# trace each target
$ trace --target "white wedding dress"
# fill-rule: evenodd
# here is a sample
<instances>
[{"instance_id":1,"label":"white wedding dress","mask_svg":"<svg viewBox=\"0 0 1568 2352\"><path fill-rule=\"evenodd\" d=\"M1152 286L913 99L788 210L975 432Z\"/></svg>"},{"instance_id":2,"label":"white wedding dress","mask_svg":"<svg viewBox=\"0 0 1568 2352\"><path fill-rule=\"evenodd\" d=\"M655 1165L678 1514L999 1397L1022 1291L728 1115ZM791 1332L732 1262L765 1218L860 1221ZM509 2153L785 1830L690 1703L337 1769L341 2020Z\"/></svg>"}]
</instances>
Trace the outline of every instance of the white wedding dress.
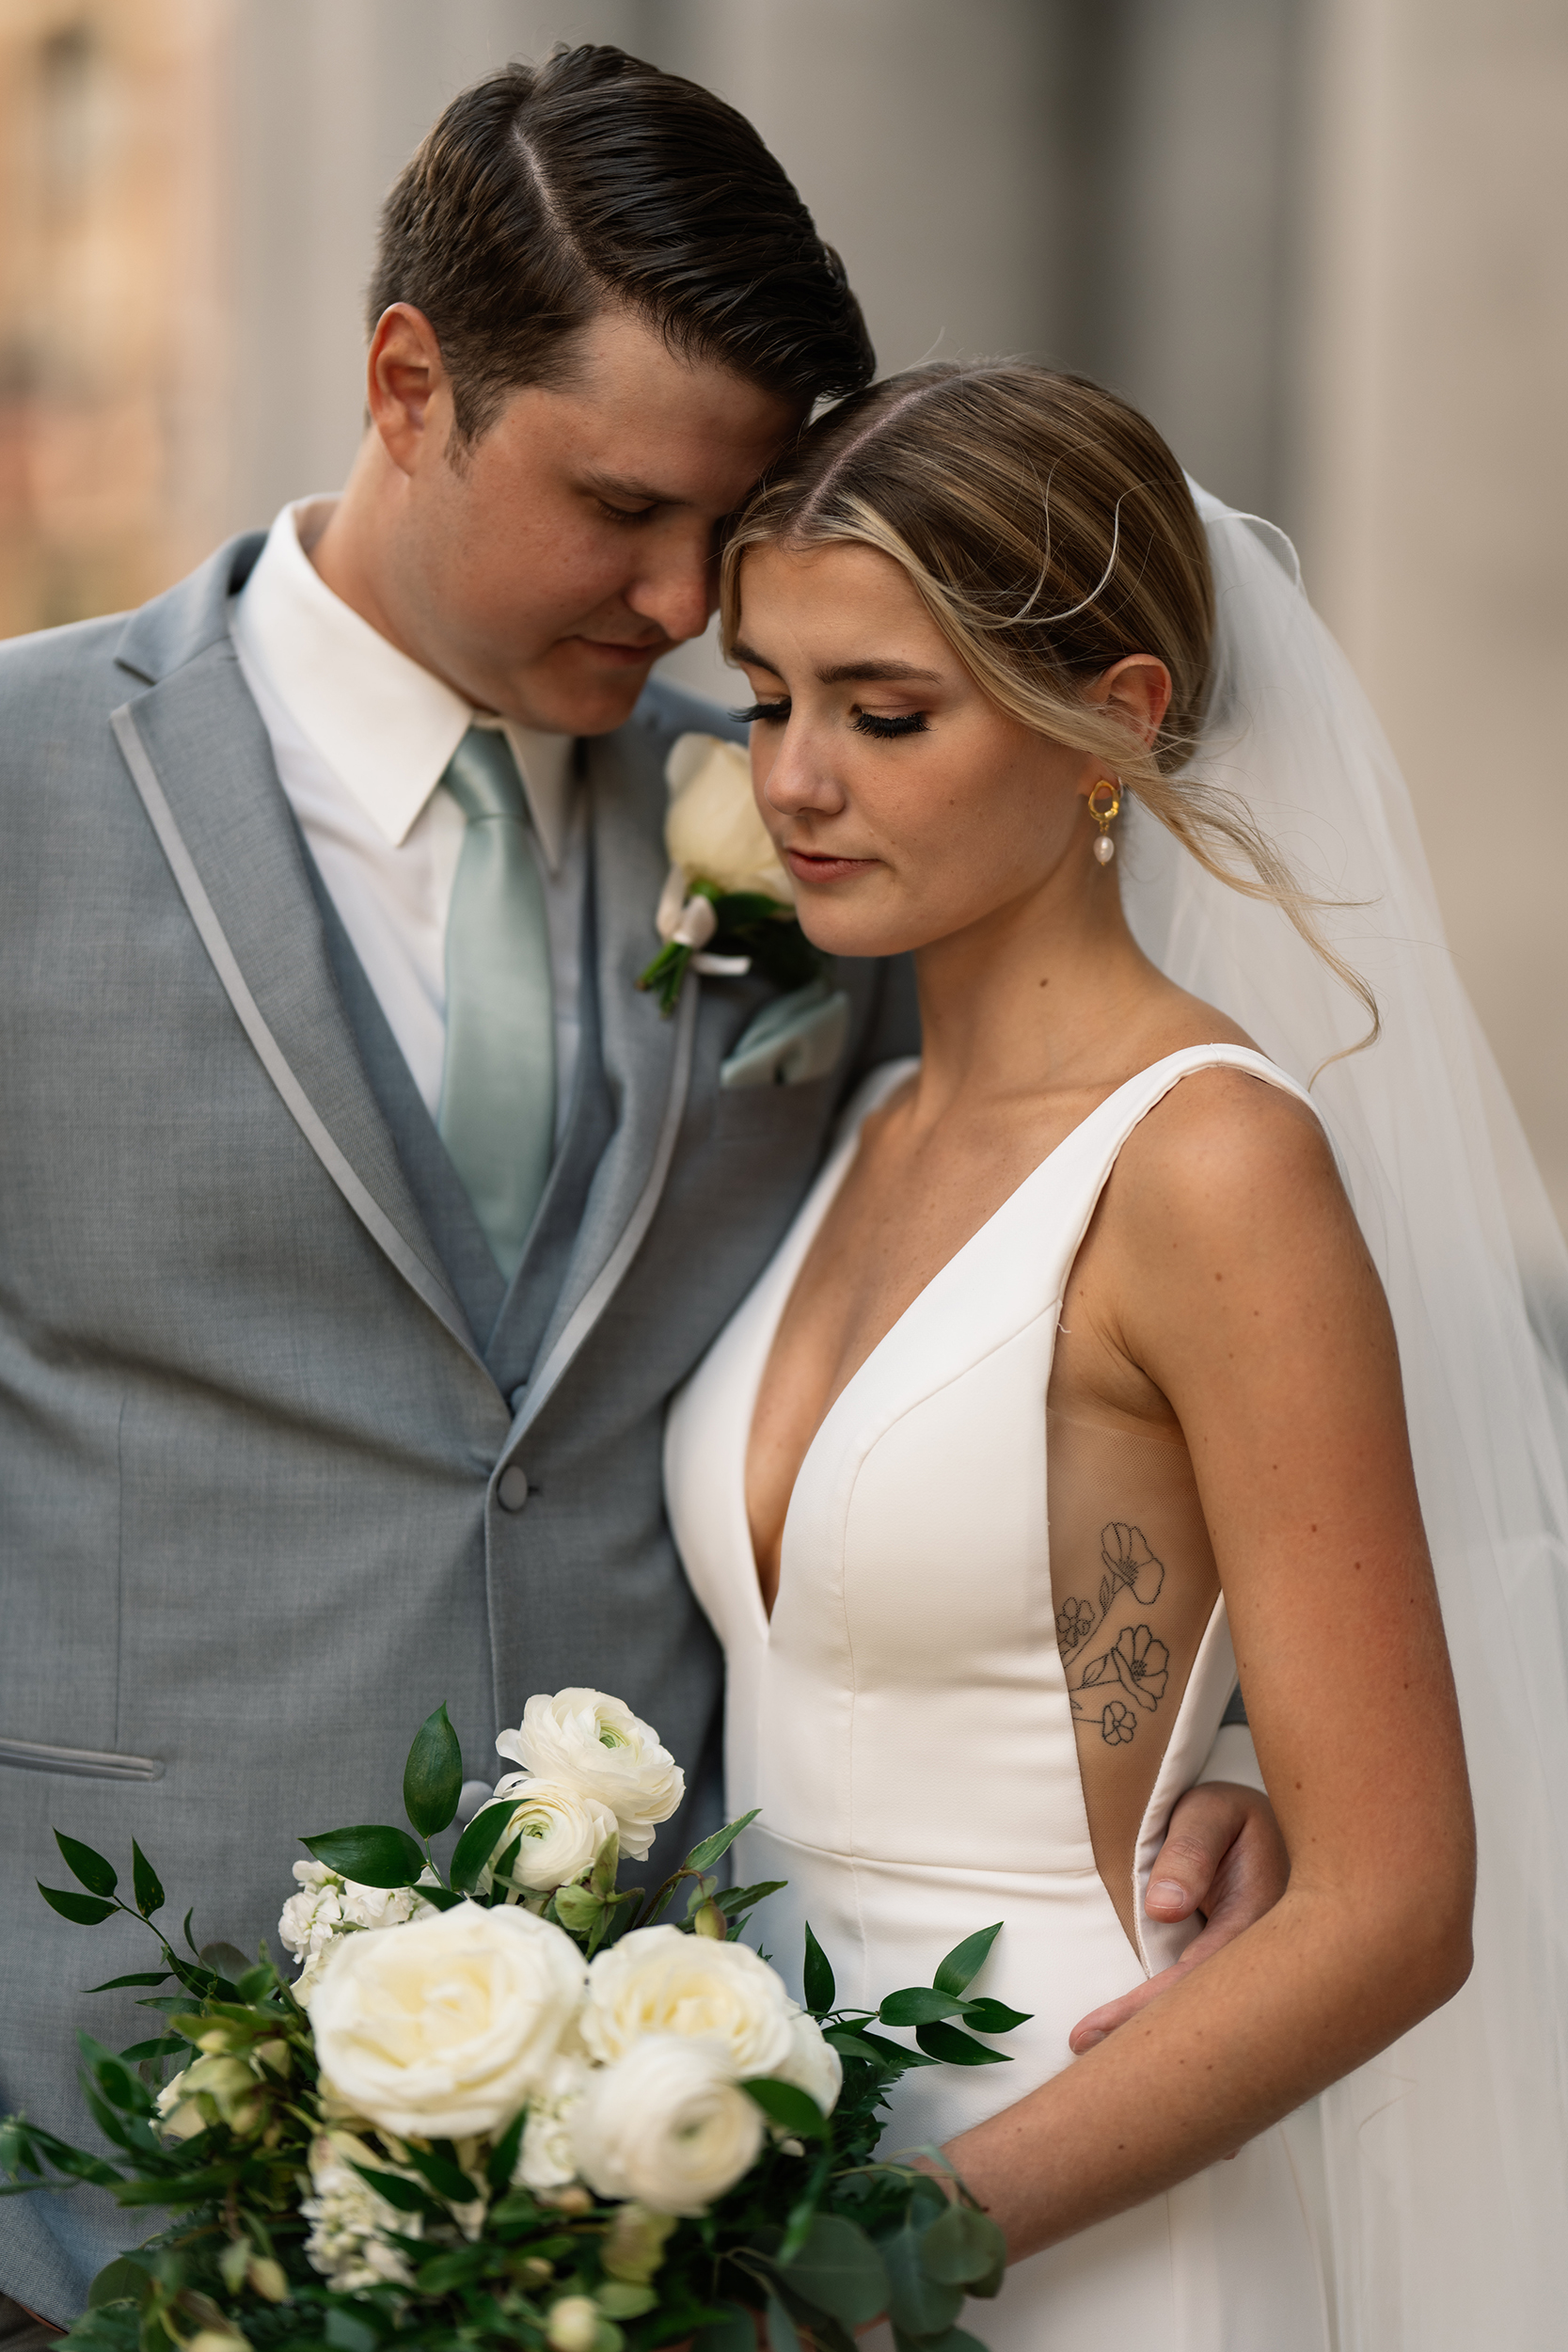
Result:
<instances>
[{"instance_id":1,"label":"white wedding dress","mask_svg":"<svg viewBox=\"0 0 1568 2352\"><path fill-rule=\"evenodd\" d=\"M913 1065L879 1070L851 1104L838 1146L777 1254L672 1409L665 1463L670 1517L692 1583L724 1646L728 1670L726 1771L729 1813L762 1812L736 1850L739 1878L790 1882L758 1915L759 1938L798 1991L807 1919L836 1970L840 2002L867 2008L899 1986L926 1983L947 1948L1000 1918L1005 1926L974 1987L1031 2014L1031 2023L999 2042L1012 2064L913 2070L896 2090L885 2150L946 2141L1072 2063L1066 2037L1079 2017L1174 1959L1193 1931L1152 1927L1141 1900L1173 1802L1201 1771L1236 1677L1223 1599L1217 1601L1187 1684L1135 1851L1137 1953L1095 1867L1053 1606L1047 1510L1047 1397L1061 1302L1076 1252L1120 1148L1140 1119L1190 1072L1226 1063L1309 1099L1262 1056L1217 1043L1172 1055L1117 1089L1048 1156L913 1301L831 1407L802 1463L784 1522L779 1597L770 1622L763 1611L743 1496L748 1434L771 1343L800 1265L855 1154L861 1123ZM1332 2342L1314 2230L1284 2133L1276 2128L1180 2186L1012 2268L997 2302L969 2306L964 2321L993 2352L1080 2352L1087 2345L1159 2345L1162 2352L1321 2352Z\"/></svg>"}]
</instances>

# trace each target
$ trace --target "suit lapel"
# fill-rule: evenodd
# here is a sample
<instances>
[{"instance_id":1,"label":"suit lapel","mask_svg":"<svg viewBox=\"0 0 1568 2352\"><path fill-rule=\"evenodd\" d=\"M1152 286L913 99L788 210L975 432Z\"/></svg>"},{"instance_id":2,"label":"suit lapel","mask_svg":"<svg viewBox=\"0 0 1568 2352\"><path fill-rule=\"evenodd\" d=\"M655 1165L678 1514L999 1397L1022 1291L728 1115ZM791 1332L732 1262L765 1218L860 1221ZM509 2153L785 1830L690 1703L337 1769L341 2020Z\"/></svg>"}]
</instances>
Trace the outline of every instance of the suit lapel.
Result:
<instances>
[{"instance_id":1,"label":"suit lapel","mask_svg":"<svg viewBox=\"0 0 1568 2352\"><path fill-rule=\"evenodd\" d=\"M616 1117L615 1129L592 1183L574 1250L513 1432L514 1442L543 1407L624 1280L657 1208L673 1159L689 1084L701 982L689 975L675 1016L665 1020L652 996L638 991L635 979L657 946L653 918L668 866L662 838L664 798L661 776L651 782L636 771L635 723L585 744L590 813L598 1011L605 1073Z\"/></svg>"},{"instance_id":2,"label":"suit lapel","mask_svg":"<svg viewBox=\"0 0 1568 2352\"><path fill-rule=\"evenodd\" d=\"M397 1269L471 1359L482 1363L467 1324L409 1193L388 1130L366 1079L337 990L297 836L260 716L245 686L227 630L114 715L119 744L193 921L246 1034L291 1114L349 1205Z\"/></svg>"}]
</instances>

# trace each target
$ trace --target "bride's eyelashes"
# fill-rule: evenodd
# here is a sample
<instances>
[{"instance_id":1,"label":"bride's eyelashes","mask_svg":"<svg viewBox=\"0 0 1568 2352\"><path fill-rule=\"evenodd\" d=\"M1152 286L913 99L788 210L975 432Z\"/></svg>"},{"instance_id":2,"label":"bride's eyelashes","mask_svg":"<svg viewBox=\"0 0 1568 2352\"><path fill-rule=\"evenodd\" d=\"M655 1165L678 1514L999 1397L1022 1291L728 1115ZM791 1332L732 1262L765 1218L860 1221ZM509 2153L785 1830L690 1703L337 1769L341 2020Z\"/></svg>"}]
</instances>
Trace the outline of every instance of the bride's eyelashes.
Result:
<instances>
[{"instance_id":1,"label":"bride's eyelashes","mask_svg":"<svg viewBox=\"0 0 1568 2352\"><path fill-rule=\"evenodd\" d=\"M856 731L878 739L886 739L927 731L927 723L925 713L917 711L895 716L884 716L862 710L855 715L854 723Z\"/></svg>"},{"instance_id":2,"label":"bride's eyelashes","mask_svg":"<svg viewBox=\"0 0 1568 2352\"><path fill-rule=\"evenodd\" d=\"M771 703L759 701L748 707L731 711L729 715L736 723L745 724L756 723L782 724L787 722L790 714L790 703L786 698Z\"/></svg>"}]
</instances>

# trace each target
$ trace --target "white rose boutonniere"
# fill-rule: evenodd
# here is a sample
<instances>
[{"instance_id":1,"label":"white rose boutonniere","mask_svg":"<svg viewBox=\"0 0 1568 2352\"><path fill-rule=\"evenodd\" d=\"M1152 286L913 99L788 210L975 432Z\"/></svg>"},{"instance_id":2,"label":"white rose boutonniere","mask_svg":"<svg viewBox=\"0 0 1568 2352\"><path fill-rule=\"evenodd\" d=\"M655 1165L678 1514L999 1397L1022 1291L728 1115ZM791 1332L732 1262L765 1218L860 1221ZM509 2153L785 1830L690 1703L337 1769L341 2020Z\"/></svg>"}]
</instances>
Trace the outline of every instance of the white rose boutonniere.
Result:
<instances>
[{"instance_id":1,"label":"white rose boutonniere","mask_svg":"<svg viewBox=\"0 0 1568 2352\"><path fill-rule=\"evenodd\" d=\"M754 967L782 989L795 990L816 977L823 962L795 919L793 887L755 806L749 757L740 746L709 735L689 734L678 738L665 764L670 801L664 837L672 866L654 920L663 946L637 981L640 988L656 992L666 1015L674 1009L689 964L714 974L741 975Z\"/></svg>"}]
</instances>

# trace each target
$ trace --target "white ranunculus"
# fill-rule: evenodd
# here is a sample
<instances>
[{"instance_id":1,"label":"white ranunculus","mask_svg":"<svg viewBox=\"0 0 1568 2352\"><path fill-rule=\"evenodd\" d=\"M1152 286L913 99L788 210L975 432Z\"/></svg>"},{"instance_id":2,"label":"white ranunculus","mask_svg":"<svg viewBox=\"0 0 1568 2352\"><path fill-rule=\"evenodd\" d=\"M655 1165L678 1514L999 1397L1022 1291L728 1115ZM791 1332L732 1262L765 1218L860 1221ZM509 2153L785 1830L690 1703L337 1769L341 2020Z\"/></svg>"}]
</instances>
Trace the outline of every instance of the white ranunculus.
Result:
<instances>
[{"instance_id":1,"label":"white ranunculus","mask_svg":"<svg viewBox=\"0 0 1568 2352\"><path fill-rule=\"evenodd\" d=\"M787 2062L793 2047L792 2016L795 2009L777 1972L747 1947L683 1933L672 1925L635 1930L593 1961L578 2030L592 2057L605 2065L626 2057L647 2036L703 2037L726 2053L732 2079L773 2074Z\"/></svg>"},{"instance_id":2,"label":"white ranunculus","mask_svg":"<svg viewBox=\"0 0 1568 2352\"><path fill-rule=\"evenodd\" d=\"M325 2089L345 2108L401 2137L454 2138L501 2130L544 2084L581 1999L584 1960L563 1930L520 1908L485 1909L467 1903L410 1926L341 1938L311 1997L310 2022Z\"/></svg>"},{"instance_id":3,"label":"white ranunculus","mask_svg":"<svg viewBox=\"0 0 1568 2352\"><path fill-rule=\"evenodd\" d=\"M531 2102L513 2181L535 2191L562 2187L577 2180L577 2169L570 2133L570 2116L583 2093L590 2071L581 2057L568 2053L557 2058L546 2078Z\"/></svg>"},{"instance_id":4,"label":"white ranunculus","mask_svg":"<svg viewBox=\"0 0 1568 2352\"><path fill-rule=\"evenodd\" d=\"M594 1690L571 1688L552 1695L537 1694L527 1702L522 1725L497 1738L497 1751L525 1768L498 1781L496 1796L526 1798L531 1779L567 1787L610 1809L617 1820L622 1855L637 1860L647 1858L656 1827L677 1811L685 1791L684 1776L649 1725L638 1719L623 1702Z\"/></svg>"},{"instance_id":5,"label":"white ranunculus","mask_svg":"<svg viewBox=\"0 0 1568 2352\"><path fill-rule=\"evenodd\" d=\"M304 2249L308 2259L336 2291L353 2293L383 2284L410 2284L412 2276L404 2254L388 2241L390 2233L419 2239L423 2233L423 2217L397 2210L372 2189L355 2168L388 2169L368 2145L348 2132L322 2134L312 2142L309 2158L312 2194L302 2201L301 2214L312 2226Z\"/></svg>"},{"instance_id":6,"label":"white ranunculus","mask_svg":"<svg viewBox=\"0 0 1568 2352\"><path fill-rule=\"evenodd\" d=\"M336 1940L347 1932L404 1925L416 1918L434 1915L433 1907L413 1888L385 1890L346 1880L313 1859L293 1864L293 1874L301 1890L286 1901L277 1927L283 1947L303 1965L291 1989L296 2000L306 2007Z\"/></svg>"},{"instance_id":7,"label":"white ranunculus","mask_svg":"<svg viewBox=\"0 0 1568 2352\"><path fill-rule=\"evenodd\" d=\"M840 2056L825 2040L816 2020L799 2010L790 2020L791 2046L785 2060L771 2071L777 2077L806 2091L825 2116L832 2111L842 2090L843 2071Z\"/></svg>"},{"instance_id":8,"label":"white ranunculus","mask_svg":"<svg viewBox=\"0 0 1568 2352\"><path fill-rule=\"evenodd\" d=\"M511 1882L535 1891L558 1889L582 1877L594 1865L602 1848L618 1833L617 1816L603 1801L563 1782L510 1774L501 1787L510 1795L515 1786L518 1801L498 1836L492 1858L499 1859L515 1840L521 1839L519 1853L511 1867Z\"/></svg>"},{"instance_id":9,"label":"white ranunculus","mask_svg":"<svg viewBox=\"0 0 1568 2352\"><path fill-rule=\"evenodd\" d=\"M666 780L671 796L665 829L666 852L689 883L702 880L727 893L757 893L792 908L794 888L756 807L749 756L741 747L713 736L689 733L677 739L666 761Z\"/></svg>"},{"instance_id":10,"label":"white ranunculus","mask_svg":"<svg viewBox=\"0 0 1568 2352\"><path fill-rule=\"evenodd\" d=\"M730 2052L722 2040L657 2033L638 2042L626 2058L591 2074L584 2096L572 2112L569 2130L582 2180L603 2197L632 2199L658 2213L698 2216L739 2179L755 2159L763 2140L763 2117L752 2100L736 2084Z\"/></svg>"}]
</instances>

